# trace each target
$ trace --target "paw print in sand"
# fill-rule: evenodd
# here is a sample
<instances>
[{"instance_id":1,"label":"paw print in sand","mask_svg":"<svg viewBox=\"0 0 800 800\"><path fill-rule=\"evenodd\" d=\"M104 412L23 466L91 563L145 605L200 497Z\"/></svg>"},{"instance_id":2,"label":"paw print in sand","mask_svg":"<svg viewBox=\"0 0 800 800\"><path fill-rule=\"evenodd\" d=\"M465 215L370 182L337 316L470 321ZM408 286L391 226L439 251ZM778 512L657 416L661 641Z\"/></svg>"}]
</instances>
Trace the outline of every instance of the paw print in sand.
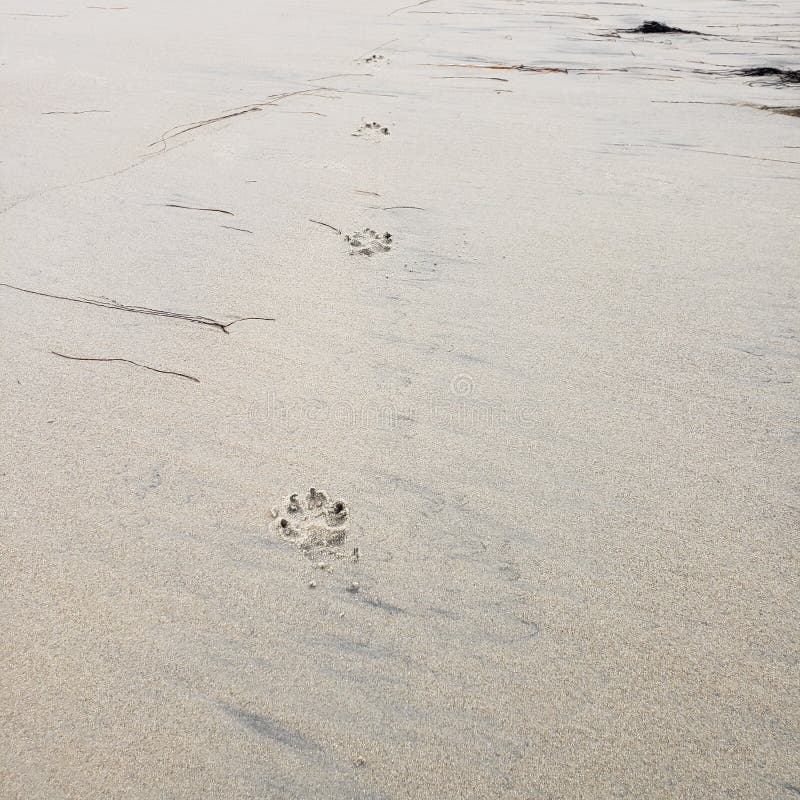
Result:
<instances>
[{"instance_id":1,"label":"paw print in sand","mask_svg":"<svg viewBox=\"0 0 800 800\"><path fill-rule=\"evenodd\" d=\"M358 60L364 63L369 64L373 64L388 63L386 57L381 54L371 54Z\"/></svg>"},{"instance_id":2,"label":"paw print in sand","mask_svg":"<svg viewBox=\"0 0 800 800\"><path fill-rule=\"evenodd\" d=\"M357 254L362 255L371 256L381 252L386 252L390 250L393 243L392 234L388 232L380 234L369 228L365 228L364 230L350 235L345 235L345 241L351 246L350 254L353 255Z\"/></svg>"},{"instance_id":3,"label":"paw print in sand","mask_svg":"<svg viewBox=\"0 0 800 800\"><path fill-rule=\"evenodd\" d=\"M383 136L388 136L390 132L388 127L384 126L377 122L376 121L363 123L358 130L351 135L358 137L366 136L370 138L379 138Z\"/></svg>"},{"instance_id":4,"label":"paw print in sand","mask_svg":"<svg viewBox=\"0 0 800 800\"><path fill-rule=\"evenodd\" d=\"M336 548L342 545L350 532L349 521L349 509L343 500L330 501L326 493L312 487L306 495L304 500L297 494L290 495L283 505L285 510L276 507L272 509L273 521L270 526L271 530L282 538L295 543L299 550L311 559L326 554L344 558L345 554Z\"/></svg>"}]
</instances>

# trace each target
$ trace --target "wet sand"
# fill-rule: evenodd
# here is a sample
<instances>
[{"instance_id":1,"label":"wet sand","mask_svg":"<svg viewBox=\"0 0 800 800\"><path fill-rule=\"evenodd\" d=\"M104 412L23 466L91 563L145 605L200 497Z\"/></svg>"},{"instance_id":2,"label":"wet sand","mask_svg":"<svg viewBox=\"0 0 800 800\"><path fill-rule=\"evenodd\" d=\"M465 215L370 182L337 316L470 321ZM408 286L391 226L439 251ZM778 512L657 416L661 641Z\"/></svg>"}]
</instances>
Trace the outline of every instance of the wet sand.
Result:
<instances>
[{"instance_id":1,"label":"wet sand","mask_svg":"<svg viewBox=\"0 0 800 800\"><path fill-rule=\"evenodd\" d=\"M800 520L798 428L800 119L760 108L800 106L800 86L732 73L751 66L798 67L800 28L793 3L669 0L664 4L434 0L401 9L402 2L131 2L100 6L41 0L4 5L0 147L0 356L4 434L0 449L0 655L0 797L29 800L71 798L370 798L792 798L800 793L797 533ZM289 494L313 486L347 502L347 538L304 551L275 528ZM619 33L651 18L707 35ZM489 69L487 65L538 67L556 71Z\"/></svg>"}]
</instances>

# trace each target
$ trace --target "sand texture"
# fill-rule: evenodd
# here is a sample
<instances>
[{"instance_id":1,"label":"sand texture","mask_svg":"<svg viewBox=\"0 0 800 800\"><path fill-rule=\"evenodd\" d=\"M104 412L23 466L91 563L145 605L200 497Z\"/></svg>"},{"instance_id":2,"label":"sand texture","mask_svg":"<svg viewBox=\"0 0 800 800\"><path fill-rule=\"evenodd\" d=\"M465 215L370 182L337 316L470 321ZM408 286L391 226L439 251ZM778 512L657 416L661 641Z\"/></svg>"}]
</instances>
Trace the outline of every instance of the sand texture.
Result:
<instances>
[{"instance_id":1,"label":"sand texture","mask_svg":"<svg viewBox=\"0 0 800 800\"><path fill-rule=\"evenodd\" d=\"M0 799L11 800L554 800L578 798L791 800L800 796L800 450L800 85L787 70L800 69L800 18L796 1L680 0L625 2L545 0L270 0L121 0L93 5L71 0L0 0L0 411ZM644 28L652 20L690 33Z\"/></svg>"}]
</instances>

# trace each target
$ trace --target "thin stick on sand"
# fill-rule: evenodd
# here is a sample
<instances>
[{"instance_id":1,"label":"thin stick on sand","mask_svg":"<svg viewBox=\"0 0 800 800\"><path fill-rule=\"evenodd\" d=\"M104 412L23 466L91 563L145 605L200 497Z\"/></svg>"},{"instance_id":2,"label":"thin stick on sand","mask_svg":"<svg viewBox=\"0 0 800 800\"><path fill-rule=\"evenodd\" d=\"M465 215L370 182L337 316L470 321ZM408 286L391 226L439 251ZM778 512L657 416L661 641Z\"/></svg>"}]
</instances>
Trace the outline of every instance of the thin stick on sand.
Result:
<instances>
[{"instance_id":1,"label":"thin stick on sand","mask_svg":"<svg viewBox=\"0 0 800 800\"><path fill-rule=\"evenodd\" d=\"M311 222L323 226L332 230L341 236L342 231L334 226L327 223L311 219L308 220Z\"/></svg>"},{"instance_id":2,"label":"thin stick on sand","mask_svg":"<svg viewBox=\"0 0 800 800\"><path fill-rule=\"evenodd\" d=\"M433 64L422 64L422 66L432 66L452 68L479 69L506 70L512 70L526 72L532 72L546 74L568 74L568 69L560 67L532 66L522 64L518 65L490 64L437 63Z\"/></svg>"},{"instance_id":3,"label":"thin stick on sand","mask_svg":"<svg viewBox=\"0 0 800 800\"><path fill-rule=\"evenodd\" d=\"M237 227L226 225L221 225L220 227L227 229L241 232L245 232L251 234L255 233L251 230Z\"/></svg>"},{"instance_id":4,"label":"thin stick on sand","mask_svg":"<svg viewBox=\"0 0 800 800\"><path fill-rule=\"evenodd\" d=\"M240 107L225 110L220 115L206 119L173 127L164 132L158 139L150 143L148 147L159 145L166 148L166 141L196 129L241 116L252 112L259 111L268 106L275 105L279 101L290 97L316 92L316 88L281 93L269 96L266 100Z\"/></svg>"},{"instance_id":5,"label":"thin stick on sand","mask_svg":"<svg viewBox=\"0 0 800 800\"><path fill-rule=\"evenodd\" d=\"M116 362L128 364L157 373L179 377L187 379L196 383L200 383L199 379L193 376L184 373L168 370L163 370L133 361L128 359L120 358L77 357L65 354L55 351L51 351L52 354L61 358L74 361L91 362L102 362L111 363Z\"/></svg>"},{"instance_id":6,"label":"thin stick on sand","mask_svg":"<svg viewBox=\"0 0 800 800\"><path fill-rule=\"evenodd\" d=\"M193 207L172 203L163 204L164 207L176 208L190 210L214 212L228 215L235 216L234 212L221 209L206 207Z\"/></svg>"},{"instance_id":7,"label":"thin stick on sand","mask_svg":"<svg viewBox=\"0 0 800 800\"><path fill-rule=\"evenodd\" d=\"M479 76L471 75L469 76L432 76L431 79L451 79L474 80L484 80L495 81L508 82L508 79L496 77Z\"/></svg>"},{"instance_id":8,"label":"thin stick on sand","mask_svg":"<svg viewBox=\"0 0 800 800\"><path fill-rule=\"evenodd\" d=\"M204 126L243 115L248 113L262 110L261 106L252 106L252 107L226 114L182 126L177 126L167 131L157 140L146 146L150 147L160 144L166 146L167 140Z\"/></svg>"},{"instance_id":9,"label":"thin stick on sand","mask_svg":"<svg viewBox=\"0 0 800 800\"><path fill-rule=\"evenodd\" d=\"M113 300L96 300L58 295L24 288L0 282L0 286L31 295L115 310L180 320L217 329L227 334L228 328L240 322L249 320L270 321L275 321L274 318L256 317L247 317L234 320L228 323L224 323L210 318L175 312L121 304Z\"/></svg>"},{"instance_id":10,"label":"thin stick on sand","mask_svg":"<svg viewBox=\"0 0 800 800\"><path fill-rule=\"evenodd\" d=\"M428 4L434 0L420 0L420 2L398 8L389 13L387 16L391 16L405 10L411 9L423 5Z\"/></svg>"}]
</instances>

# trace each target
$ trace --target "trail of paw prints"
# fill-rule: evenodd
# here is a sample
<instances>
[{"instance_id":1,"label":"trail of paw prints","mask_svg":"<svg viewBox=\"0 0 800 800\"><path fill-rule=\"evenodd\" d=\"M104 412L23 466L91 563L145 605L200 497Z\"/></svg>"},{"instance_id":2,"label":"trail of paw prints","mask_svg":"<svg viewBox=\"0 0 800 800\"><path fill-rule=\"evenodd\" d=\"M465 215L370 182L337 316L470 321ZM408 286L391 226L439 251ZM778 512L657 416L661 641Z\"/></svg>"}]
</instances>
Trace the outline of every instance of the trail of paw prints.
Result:
<instances>
[{"instance_id":1,"label":"trail of paw prints","mask_svg":"<svg viewBox=\"0 0 800 800\"><path fill-rule=\"evenodd\" d=\"M339 559L348 557L342 548L350 532L349 509L343 500L330 501L326 493L311 487L303 500L296 493L292 494L278 506L272 508L271 513L273 520L270 524L271 532L288 542L292 543L309 559L315 560L329 556ZM350 557L354 560L358 560L358 548L355 548Z\"/></svg>"},{"instance_id":2,"label":"trail of paw prints","mask_svg":"<svg viewBox=\"0 0 800 800\"><path fill-rule=\"evenodd\" d=\"M364 122L357 131L350 135L357 137L364 137L372 139L379 139L390 134L389 128L376 121Z\"/></svg>"},{"instance_id":3,"label":"trail of paw prints","mask_svg":"<svg viewBox=\"0 0 800 800\"><path fill-rule=\"evenodd\" d=\"M345 241L350 245L350 255L356 255L372 256L379 253L390 251L393 243L392 233L386 232L378 234L374 229L366 228L361 231L356 232L352 234L345 235Z\"/></svg>"}]
</instances>

